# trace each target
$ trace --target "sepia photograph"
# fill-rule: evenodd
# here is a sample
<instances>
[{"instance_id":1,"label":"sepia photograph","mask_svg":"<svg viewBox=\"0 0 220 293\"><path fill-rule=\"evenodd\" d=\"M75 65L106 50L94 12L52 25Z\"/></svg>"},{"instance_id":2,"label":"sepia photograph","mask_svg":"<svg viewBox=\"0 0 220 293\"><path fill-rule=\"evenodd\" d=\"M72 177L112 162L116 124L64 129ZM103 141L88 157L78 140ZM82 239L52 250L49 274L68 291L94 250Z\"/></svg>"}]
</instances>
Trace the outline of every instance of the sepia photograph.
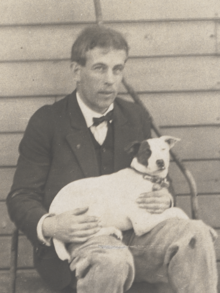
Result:
<instances>
[{"instance_id":1,"label":"sepia photograph","mask_svg":"<svg viewBox=\"0 0 220 293\"><path fill-rule=\"evenodd\" d=\"M0 0L0 220L0 293L216 293L220 293L220 145L220 0L215 0L31 0Z\"/></svg>"}]
</instances>

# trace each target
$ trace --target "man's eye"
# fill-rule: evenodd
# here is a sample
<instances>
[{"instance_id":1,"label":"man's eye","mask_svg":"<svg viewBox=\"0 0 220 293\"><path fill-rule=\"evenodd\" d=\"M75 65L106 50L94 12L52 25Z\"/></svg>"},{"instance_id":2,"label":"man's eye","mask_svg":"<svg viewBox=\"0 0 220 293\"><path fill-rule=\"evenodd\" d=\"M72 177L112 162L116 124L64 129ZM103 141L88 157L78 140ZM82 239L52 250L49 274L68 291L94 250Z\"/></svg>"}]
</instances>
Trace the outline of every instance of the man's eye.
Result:
<instances>
[{"instance_id":1,"label":"man's eye","mask_svg":"<svg viewBox=\"0 0 220 293\"><path fill-rule=\"evenodd\" d=\"M102 66L98 66L94 68L95 71L100 72L104 72L105 68Z\"/></svg>"},{"instance_id":2,"label":"man's eye","mask_svg":"<svg viewBox=\"0 0 220 293\"><path fill-rule=\"evenodd\" d=\"M119 67L114 69L114 74L118 75L119 73L120 75L123 70L123 67Z\"/></svg>"}]
</instances>

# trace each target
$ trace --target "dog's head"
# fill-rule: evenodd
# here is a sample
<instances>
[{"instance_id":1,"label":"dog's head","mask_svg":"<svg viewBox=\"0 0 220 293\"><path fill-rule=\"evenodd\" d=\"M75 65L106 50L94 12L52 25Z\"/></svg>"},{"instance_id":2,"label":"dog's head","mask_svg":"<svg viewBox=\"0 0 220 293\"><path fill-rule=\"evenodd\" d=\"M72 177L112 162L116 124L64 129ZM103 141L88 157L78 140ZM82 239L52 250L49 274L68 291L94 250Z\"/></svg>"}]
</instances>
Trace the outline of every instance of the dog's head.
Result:
<instances>
[{"instance_id":1,"label":"dog's head","mask_svg":"<svg viewBox=\"0 0 220 293\"><path fill-rule=\"evenodd\" d=\"M168 172L169 162L170 157L169 155L169 151L179 139L174 137L168 136L163 136L159 138L154 138L142 141L143 142L134 142L125 150L129 153L132 153L134 156L131 166L141 173L157 176L163 178L165 178Z\"/></svg>"}]
</instances>

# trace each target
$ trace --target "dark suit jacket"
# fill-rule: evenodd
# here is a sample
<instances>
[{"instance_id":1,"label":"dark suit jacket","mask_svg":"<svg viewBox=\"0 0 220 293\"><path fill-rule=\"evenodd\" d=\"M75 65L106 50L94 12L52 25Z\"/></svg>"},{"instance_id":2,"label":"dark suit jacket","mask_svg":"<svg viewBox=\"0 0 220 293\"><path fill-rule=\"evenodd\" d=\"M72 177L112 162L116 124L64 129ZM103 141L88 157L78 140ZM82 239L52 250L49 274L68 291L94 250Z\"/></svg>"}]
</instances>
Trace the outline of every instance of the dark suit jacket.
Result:
<instances>
[{"instance_id":1,"label":"dark suit jacket","mask_svg":"<svg viewBox=\"0 0 220 293\"><path fill-rule=\"evenodd\" d=\"M53 199L61 188L72 181L86 177L99 176L99 170L95 151L88 128L77 102L75 91L62 100L52 105L47 105L39 109L31 118L19 147L20 154L12 187L7 199L8 210L11 218L16 224L18 228L26 234L35 247L35 256L36 266L43 278L53 286L57 288L63 287L69 283L71 278L69 268L67 262L63 262L58 259L53 248L49 248L41 245L37 237L36 228L39 220L48 210ZM114 124L114 172L129 166L132 159L131 155L127 154L124 149L130 142L137 140L142 140L150 137L150 120L141 107L133 103L126 102L116 97L113 116Z\"/></svg>"}]
</instances>

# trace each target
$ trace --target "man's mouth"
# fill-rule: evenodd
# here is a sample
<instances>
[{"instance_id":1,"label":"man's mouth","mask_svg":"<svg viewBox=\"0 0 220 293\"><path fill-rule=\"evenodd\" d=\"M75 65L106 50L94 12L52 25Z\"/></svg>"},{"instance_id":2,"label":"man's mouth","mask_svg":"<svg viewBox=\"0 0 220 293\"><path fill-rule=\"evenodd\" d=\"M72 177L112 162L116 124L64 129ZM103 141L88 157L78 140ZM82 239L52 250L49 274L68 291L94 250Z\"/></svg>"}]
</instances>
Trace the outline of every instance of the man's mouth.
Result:
<instances>
[{"instance_id":1,"label":"man's mouth","mask_svg":"<svg viewBox=\"0 0 220 293\"><path fill-rule=\"evenodd\" d=\"M98 93L105 96L110 96L115 95L115 92L113 91L99 91Z\"/></svg>"}]
</instances>

